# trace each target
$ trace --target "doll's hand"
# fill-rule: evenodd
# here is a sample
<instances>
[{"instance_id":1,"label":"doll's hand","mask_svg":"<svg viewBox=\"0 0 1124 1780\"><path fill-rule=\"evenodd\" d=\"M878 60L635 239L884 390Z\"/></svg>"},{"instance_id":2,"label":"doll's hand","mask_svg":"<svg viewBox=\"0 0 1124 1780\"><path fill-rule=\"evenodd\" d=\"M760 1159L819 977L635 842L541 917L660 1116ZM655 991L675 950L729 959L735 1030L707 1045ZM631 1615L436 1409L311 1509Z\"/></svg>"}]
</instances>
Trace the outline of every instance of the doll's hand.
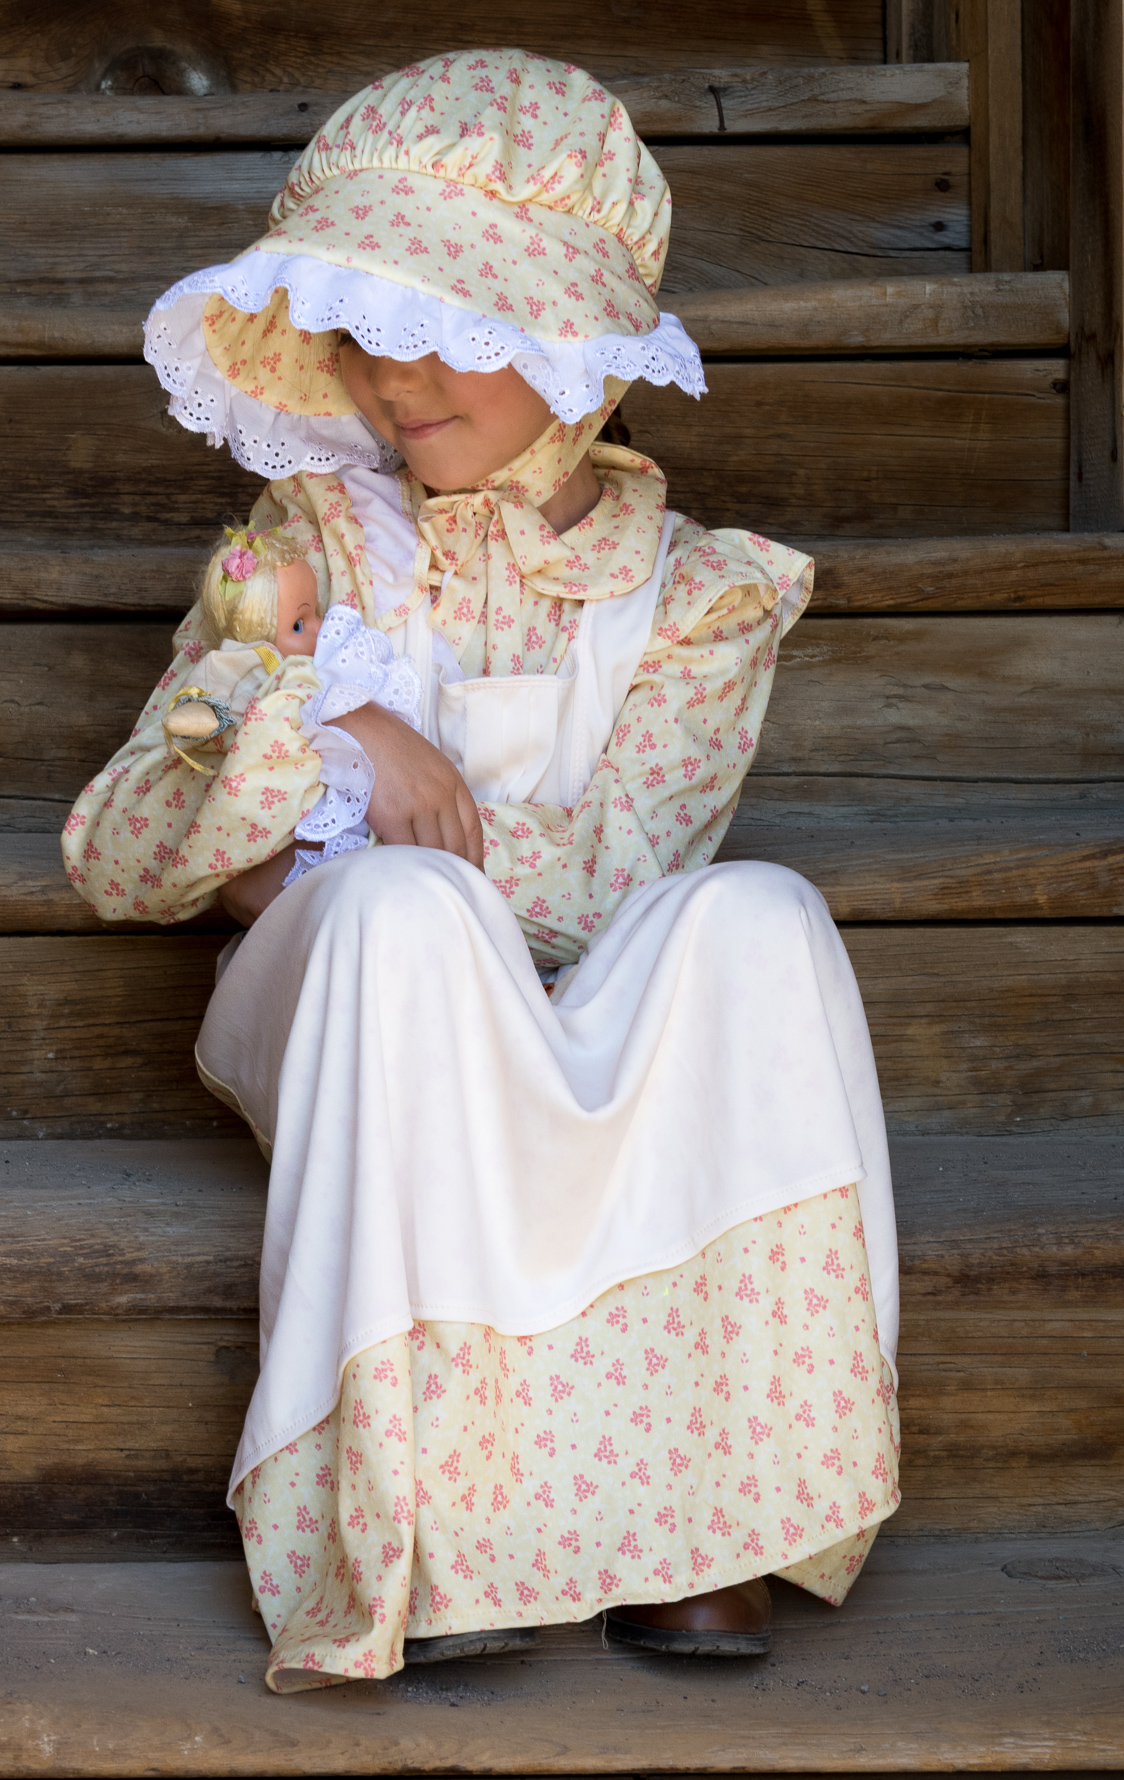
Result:
<instances>
[{"instance_id":1,"label":"doll's hand","mask_svg":"<svg viewBox=\"0 0 1124 1780\"><path fill-rule=\"evenodd\" d=\"M368 825L383 843L421 846L452 852L483 870L483 831L475 800L457 769L439 750L398 717L376 705L371 704L332 721L360 742L375 769L376 778L367 813Z\"/></svg>"}]
</instances>

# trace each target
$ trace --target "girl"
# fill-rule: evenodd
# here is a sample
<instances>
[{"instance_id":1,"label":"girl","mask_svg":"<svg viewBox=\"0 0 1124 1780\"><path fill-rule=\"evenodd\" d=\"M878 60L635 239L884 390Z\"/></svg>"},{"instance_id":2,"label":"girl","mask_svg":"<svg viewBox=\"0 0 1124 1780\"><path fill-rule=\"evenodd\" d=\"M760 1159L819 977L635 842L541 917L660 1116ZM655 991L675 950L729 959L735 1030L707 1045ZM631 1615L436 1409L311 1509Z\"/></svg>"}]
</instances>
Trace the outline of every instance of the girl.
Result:
<instances>
[{"instance_id":1,"label":"girl","mask_svg":"<svg viewBox=\"0 0 1124 1780\"><path fill-rule=\"evenodd\" d=\"M262 1269L262 1363L231 1487L258 1602L274 1639L267 1677L275 1691L388 1675L403 1663L508 1646L603 1609L610 1636L657 1650L751 1654L769 1647L765 1576L777 1572L833 1602L842 1602L878 1525L898 1502L894 1354L897 1324L894 1218L875 1070L859 998L845 953L817 891L793 874L765 865L711 865L755 750L783 635L810 593L811 563L799 553L739 531L713 534L667 509L657 466L597 437L631 377L701 391L697 352L653 298L666 252L670 198L623 110L589 75L515 50L438 57L374 85L345 107L300 158L263 239L233 263L179 284L156 306L147 350L185 423L226 439L242 463L274 476L251 522L306 542L335 605L348 604L417 673L416 728L376 700L342 713L311 705L320 732L341 731L367 793L366 820L380 842L306 875L284 891L298 824L332 792L327 758L308 739L310 702L325 697L309 663L283 662L248 711L222 773L202 785L167 751L158 719L199 648L197 613L180 630L180 652L128 746L81 797L65 840L72 878L101 914L180 919L221 896L250 929L229 951L199 1041L200 1072L273 1156Z\"/></svg>"}]
</instances>

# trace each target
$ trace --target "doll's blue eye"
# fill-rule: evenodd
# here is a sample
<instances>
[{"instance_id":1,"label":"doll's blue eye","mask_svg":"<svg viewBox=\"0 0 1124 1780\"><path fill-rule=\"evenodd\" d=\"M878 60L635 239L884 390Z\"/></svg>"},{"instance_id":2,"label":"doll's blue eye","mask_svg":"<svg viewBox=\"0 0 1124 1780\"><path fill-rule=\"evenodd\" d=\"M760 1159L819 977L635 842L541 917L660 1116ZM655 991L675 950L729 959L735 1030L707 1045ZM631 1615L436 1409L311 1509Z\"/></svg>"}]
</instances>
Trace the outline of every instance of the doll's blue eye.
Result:
<instances>
[{"instance_id":1,"label":"doll's blue eye","mask_svg":"<svg viewBox=\"0 0 1124 1780\"><path fill-rule=\"evenodd\" d=\"M305 620L297 620L293 626L293 631L298 634L303 633Z\"/></svg>"}]
</instances>

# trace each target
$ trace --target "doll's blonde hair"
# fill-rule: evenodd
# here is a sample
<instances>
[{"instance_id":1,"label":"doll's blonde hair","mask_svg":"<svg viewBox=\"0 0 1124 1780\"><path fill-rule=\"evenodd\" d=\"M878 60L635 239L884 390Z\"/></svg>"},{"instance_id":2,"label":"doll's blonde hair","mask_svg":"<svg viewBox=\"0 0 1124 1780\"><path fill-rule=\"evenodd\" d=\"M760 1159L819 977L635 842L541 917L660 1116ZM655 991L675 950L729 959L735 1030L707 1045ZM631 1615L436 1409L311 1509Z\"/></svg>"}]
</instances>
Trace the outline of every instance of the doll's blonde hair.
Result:
<instances>
[{"instance_id":1,"label":"doll's blonde hair","mask_svg":"<svg viewBox=\"0 0 1124 1780\"><path fill-rule=\"evenodd\" d=\"M278 530L261 533L227 531L224 542L217 548L204 573L201 592L206 627L215 643L229 638L241 643L274 642L277 626L277 570L306 557L307 547Z\"/></svg>"}]
</instances>

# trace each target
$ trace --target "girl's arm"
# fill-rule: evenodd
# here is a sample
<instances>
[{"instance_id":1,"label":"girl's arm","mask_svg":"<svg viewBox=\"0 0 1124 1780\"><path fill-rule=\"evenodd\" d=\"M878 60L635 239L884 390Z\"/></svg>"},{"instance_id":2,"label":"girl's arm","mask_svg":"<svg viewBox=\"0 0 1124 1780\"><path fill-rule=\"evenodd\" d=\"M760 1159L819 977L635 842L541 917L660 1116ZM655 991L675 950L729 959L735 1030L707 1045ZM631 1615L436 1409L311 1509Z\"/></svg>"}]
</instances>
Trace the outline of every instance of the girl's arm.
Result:
<instances>
[{"instance_id":1,"label":"girl's arm","mask_svg":"<svg viewBox=\"0 0 1124 1780\"><path fill-rule=\"evenodd\" d=\"M320 796L320 762L299 733L301 707L318 686L308 660L287 658L252 700L227 752L198 756L215 770L212 777L192 769L169 745L161 722L177 692L190 685L204 649L193 634L197 616L192 612L176 639L181 646L172 665L152 694L128 742L84 790L64 826L63 853L70 881L103 920L181 921L210 907L223 883L276 854L290 840L298 820Z\"/></svg>"}]
</instances>

